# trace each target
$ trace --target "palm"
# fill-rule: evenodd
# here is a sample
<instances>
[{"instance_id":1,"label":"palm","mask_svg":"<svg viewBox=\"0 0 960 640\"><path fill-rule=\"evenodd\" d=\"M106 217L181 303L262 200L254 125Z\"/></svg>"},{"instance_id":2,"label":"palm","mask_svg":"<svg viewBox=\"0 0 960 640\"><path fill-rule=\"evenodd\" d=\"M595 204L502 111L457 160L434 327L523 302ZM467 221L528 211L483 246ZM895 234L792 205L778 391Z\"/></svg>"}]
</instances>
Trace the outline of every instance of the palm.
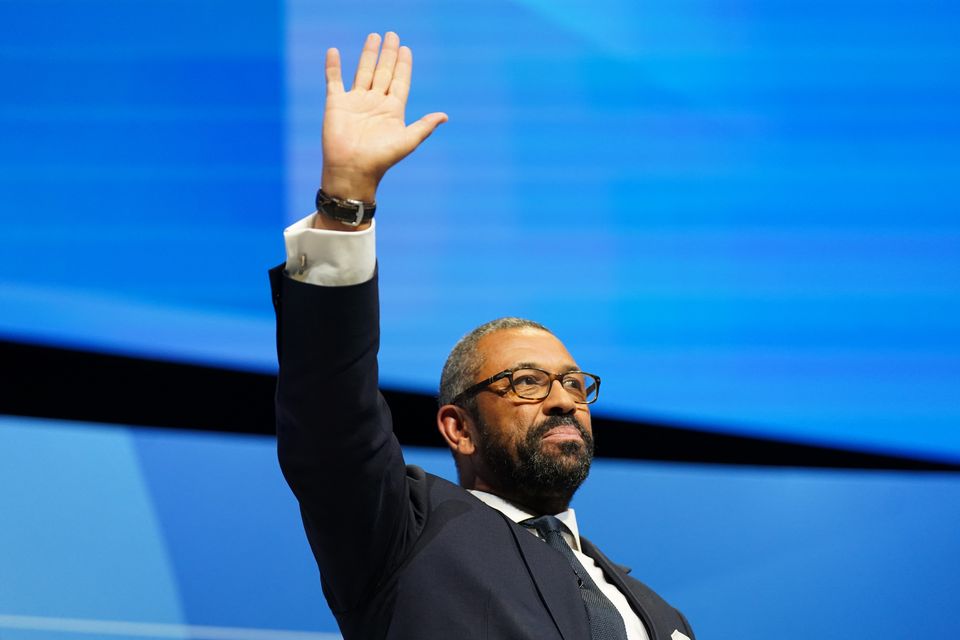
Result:
<instances>
[{"instance_id":1,"label":"palm","mask_svg":"<svg viewBox=\"0 0 960 640\"><path fill-rule=\"evenodd\" d=\"M356 89L350 92L328 96L323 127L323 150L324 162L331 166L343 166L359 162L381 175L390 167L412 151L410 136L404 121L404 104L394 96Z\"/></svg>"},{"instance_id":2,"label":"palm","mask_svg":"<svg viewBox=\"0 0 960 640\"><path fill-rule=\"evenodd\" d=\"M412 54L409 47L399 47L399 39L395 33L387 33L381 52L379 35L375 34L368 36L361 55L353 85L349 92L344 90L341 74L339 52L335 49L328 50L326 64L327 97L323 129L324 182L346 183L362 192L375 191L376 185L388 169L414 150L436 127L448 118L442 113L432 113L409 125L405 125L404 115L412 71Z\"/></svg>"}]
</instances>

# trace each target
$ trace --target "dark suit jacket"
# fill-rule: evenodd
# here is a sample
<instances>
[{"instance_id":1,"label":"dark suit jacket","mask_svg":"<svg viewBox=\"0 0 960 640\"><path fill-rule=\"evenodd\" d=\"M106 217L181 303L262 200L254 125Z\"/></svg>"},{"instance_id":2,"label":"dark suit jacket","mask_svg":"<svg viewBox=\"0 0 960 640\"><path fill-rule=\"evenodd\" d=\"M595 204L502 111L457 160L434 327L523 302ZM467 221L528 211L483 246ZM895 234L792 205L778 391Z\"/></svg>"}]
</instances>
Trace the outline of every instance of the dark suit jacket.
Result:
<instances>
[{"instance_id":1,"label":"dark suit jacket","mask_svg":"<svg viewBox=\"0 0 960 640\"><path fill-rule=\"evenodd\" d=\"M277 341L280 369L276 400L279 462L299 502L306 533L320 570L323 591L346 640L398 639L587 640L590 632L583 605L567 561L558 552L458 486L404 463L400 446L393 433L390 412L378 389L379 310L377 280L347 287L324 287L300 283L285 276L280 266L270 272L278 322ZM675 629L694 637L683 615L581 538L582 548L626 595L654 640L668 640Z\"/></svg>"}]
</instances>

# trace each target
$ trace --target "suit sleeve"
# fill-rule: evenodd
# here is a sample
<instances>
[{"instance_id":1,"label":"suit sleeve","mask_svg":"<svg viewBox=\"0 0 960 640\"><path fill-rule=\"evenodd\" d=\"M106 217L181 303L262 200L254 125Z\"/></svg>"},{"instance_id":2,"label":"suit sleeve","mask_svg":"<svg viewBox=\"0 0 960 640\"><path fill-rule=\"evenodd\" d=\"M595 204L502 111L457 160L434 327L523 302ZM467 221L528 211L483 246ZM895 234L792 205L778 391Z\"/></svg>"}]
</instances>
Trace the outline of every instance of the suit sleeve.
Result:
<instances>
[{"instance_id":1,"label":"suit sleeve","mask_svg":"<svg viewBox=\"0 0 960 640\"><path fill-rule=\"evenodd\" d=\"M676 609L676 612L682 621L685 627L685 634L692 640L696 640L696 637L688 620L684 614L680 611Z\"/></svg>"},{"instance_id":2,"label":"suit sleeve","mask_svg":"<svg viewBox=\"0 0 960 640\"><path fill-rule=\"evenodd\" d=\"M416 527L407 493L406 473L400 445L393 434L390 412L378 388L379 312L377 278L352 286L324 287L298 282L285 275L281 265L270 272L277 322L277 347L280 366L276 396L278 455L283 473L299 502L307 536L319 566L328 602L335 612L347 612L358 606L399 561L413 539Z\"/></svg>"}]
</instances>

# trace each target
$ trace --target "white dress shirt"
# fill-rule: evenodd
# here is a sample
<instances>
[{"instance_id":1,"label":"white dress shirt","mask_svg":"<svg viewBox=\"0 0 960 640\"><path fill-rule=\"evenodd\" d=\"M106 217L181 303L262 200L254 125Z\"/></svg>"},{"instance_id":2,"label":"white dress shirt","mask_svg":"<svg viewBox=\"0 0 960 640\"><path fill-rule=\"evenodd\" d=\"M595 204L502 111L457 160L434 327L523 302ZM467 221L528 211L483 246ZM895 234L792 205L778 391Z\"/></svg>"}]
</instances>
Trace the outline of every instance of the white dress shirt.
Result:
<instances>
[{"instance_id":1,"label":"white dress shirt","mask_svg":"<svg viewBox=\"0 0 960 640\"><path fill-rule=\"evenodd\" d=\"M366 231L348 232L312 229L315 212L283 230L286 249L286 272L292 278L305 283L327 286L347 286L363 283L372 278L376 269L375 246L375 220ZM593 559L582 553L575 513L572 508L555 515L572 533L563 532L563 535L577 559L604 594L614 605L624 619L628 640L650 640L642 622L619 589L608 581L602 570ZM499 511L516 523L536 516L495 495L471 489L472 494L489 506ZM535 530L530 530L532 535L540 536Z\"/></svg>"},{"instance_id":2,"label":"white dress shirt","mask_svg":"<svg viewBox=\"0 0 960 640\"><path fill-rule=\"evenodd\" d=\"M325 286L345 286L363 283L373 277L376 265L375 250L375 220L371 222L371 226L362 231L348 232L312 229L315 212L283 230L287 256L285 270L290 277L303 282Z\"/></svg>"}]
</instances>

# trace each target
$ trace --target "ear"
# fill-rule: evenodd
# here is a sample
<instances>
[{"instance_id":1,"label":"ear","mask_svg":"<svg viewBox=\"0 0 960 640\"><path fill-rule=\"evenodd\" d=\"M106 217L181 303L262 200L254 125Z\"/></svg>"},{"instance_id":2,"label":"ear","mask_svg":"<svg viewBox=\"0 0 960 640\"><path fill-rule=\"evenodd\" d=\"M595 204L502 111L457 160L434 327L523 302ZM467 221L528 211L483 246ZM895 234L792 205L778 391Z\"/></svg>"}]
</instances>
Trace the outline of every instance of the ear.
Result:
<instances>
[{"instance_id":1,"label":"ear","mask_svg":"<svg viewBox=\"0 0 960 640\"><path fill-rule=\"evenodd\" d=\"M466 457L472 455L476 449L476 444L473 434L473 420L465 410L455 405L449 404L439 407L437 415L437 425L440 433L451 450Z\"/></svg>"}]
</instances>

